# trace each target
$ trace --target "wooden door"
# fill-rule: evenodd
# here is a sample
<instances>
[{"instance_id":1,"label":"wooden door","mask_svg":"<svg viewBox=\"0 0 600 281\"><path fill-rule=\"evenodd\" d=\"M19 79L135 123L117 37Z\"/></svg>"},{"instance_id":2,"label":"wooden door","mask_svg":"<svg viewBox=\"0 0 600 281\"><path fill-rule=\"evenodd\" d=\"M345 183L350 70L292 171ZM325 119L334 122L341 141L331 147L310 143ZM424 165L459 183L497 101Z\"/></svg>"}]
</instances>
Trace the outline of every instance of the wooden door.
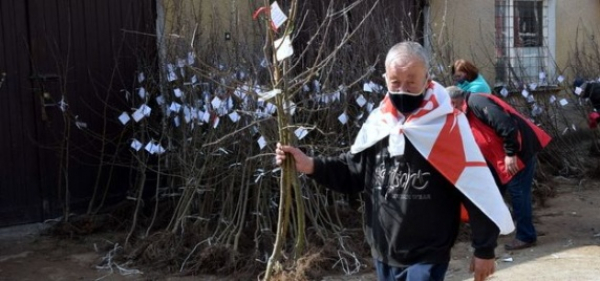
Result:
<instances>
[{"instance_id":1,"label":"wooden door","mask_svg":"<svg viewBox=\"0 0 600 281\"><path fill-rule=\"evenodd\" d=\"M0 180L0 225L33 222L55 217L67 212L85 210L92 195L99 188L112 186L108 192L117 196L125 192L129 183L125 180L112 184L107 181L110 162L107 157L118 150L114 142L122 130L111 108L126 101L122 89L129 89L133 83L139 60L151 58L155 48L155 4L152 0L0 0L2 28L2 47L6 50L0 55L7 61L0 63L0 70L9 73L0 93L11 98L10 103L0 105L7 108L0 123L6 137L0 142L1 160L2 176Z\"/></svg>"},{"instance_id":2,"label":"wooden door","mask_svg":"<svg viewBox=\"0 0 600 281\"><path fill-rule=\"evenodd\" d=\"M31 92L31 86L28 78L31 72L28 55L22 48L29 42L26 2L17 0L0 0L0 82L0 126L0 226L36 221L40 221L42 217L42 200L40 192L40 174L39 157L36 143L38 118L35 103L35 97Z\"/></svg>"}]
</instances>

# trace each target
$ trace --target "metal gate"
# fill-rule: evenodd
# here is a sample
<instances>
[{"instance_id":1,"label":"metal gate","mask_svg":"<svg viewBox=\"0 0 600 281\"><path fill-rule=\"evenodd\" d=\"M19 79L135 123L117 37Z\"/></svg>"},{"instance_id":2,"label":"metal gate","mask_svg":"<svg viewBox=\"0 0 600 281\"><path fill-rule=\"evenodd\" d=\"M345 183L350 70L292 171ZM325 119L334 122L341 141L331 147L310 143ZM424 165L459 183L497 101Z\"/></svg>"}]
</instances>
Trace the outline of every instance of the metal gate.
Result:
<instances>
[{"instance_id":1,"label":"metal gate","mask_svg":"<svg viewBox=\"0 0 600 281\"><path fill-rule=\"evenodd\" d=\"M121 90L131 86L140 59L155 57L156 10L154 0L0 0L0 108L0 226L36 222L56 216L67 206L76 209L85 208L95 190L100 186L111 186L110 193L122 194L130 183L117 181L120 177L105 177L107 173L115 173L107 165L107 155L113 155L119 149L106 141L118 136L121 131L110 107L125 101ZM118 179L109 183L106 178Z\"/></svg>"}]
</instances>

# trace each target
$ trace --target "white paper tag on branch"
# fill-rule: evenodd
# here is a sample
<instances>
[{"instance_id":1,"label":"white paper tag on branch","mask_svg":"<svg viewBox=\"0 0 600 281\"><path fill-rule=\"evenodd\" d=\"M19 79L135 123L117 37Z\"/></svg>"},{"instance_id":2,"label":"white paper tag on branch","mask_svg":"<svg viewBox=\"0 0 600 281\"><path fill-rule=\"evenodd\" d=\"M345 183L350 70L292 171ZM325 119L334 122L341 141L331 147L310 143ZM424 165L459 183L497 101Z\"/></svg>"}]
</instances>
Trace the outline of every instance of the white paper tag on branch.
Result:
<instances>
[{"instance_id":1,"label":"white paper tag on branch","mask_svg":"<svg viewBox=\"0 0 600 281\"><path fill-rule=\"evenodd\" d=\"M131 119L129 115L127 114L129 113L123 112L118 118L120 122L124 125L126 125L130 120Z\"/></svg>"},{"instance_id":2,"label":"white paper tag on branch","mask_svg":"<svg viewBox=\"0 0 600 281\"><path fill-rule=\"evenodd\" d=\"M159 154L163 154L166 151L165 148L162 147L162 145L158 144L154 147L156 148L156 152Z\"/></svg>"},{"instance_id":3,"label":"white paper tag on branch","mask_svg":"<svg viewBox=\"0 0 600 281\"><path fill-rule=\"evenodd\" d=\"M142 87L138 89L138 96L142 99L144 99L146 96L146 92L144 87Z\"/></svg>"},{"instance_id":4,"label":"white paper tag on branch","mask_svg":"<svg viewBox=\"0 0 600 281\"><path fill-rule=\"evenodd\" d=\"M239 121L240 117L238 113L234 111L235 112L233 112L228 115L231 121L235 123L237 123Z\"/></svg>"},{"instance_id":5,"label":"white paper tag on branch","mask_svg":"<svg viewBox=\"0 0 600 281\"><path fill-rule=\"evenodd\" d=\"M538 106L537 104L533 104L532 112L531 113L533 117L534 115L534 117L539 115L543 113L543 111L544 111L542 107Z\"/></svg>"},{"instance_id":6,"label":"white paper tag on branch","mask_svg":"<svg viewBox=\"0 0 600 281\"><path fill-rule=\"evenodd\" d=\"M534 103L535 101L535 100L533 95L529 95L527 98L527 102L530 103Z\"/></svg>"},{"instance_id":7,"label":"white paper tag on branch","mask_svg":"<svg viewBox=\"0 0 600 281\"><path fill-rule=\"evenodd\" d=\"M556 101L556 97L553 95L551 95L550 99L549 97L549 102L552 103L554 103Z\"/></svg>"},{"instance_id":8,"label":"white paper tag on branch","mask_svg":"<svg viewBox=\"0 0 600 281\"><path fill-rule=\"evenodd\" d=\"M180 68L182 68L186 66L187 60L182 58L178 58L177 61L177 66Z\"/></svg>"},{"instance_id":9,"label":"white paper tag on branch","mask_svg":"<svg viewBox=\"0 0 600 281\"><path fill-rule=\"evenodd\" d=\"M176 76L175 72L169 72L168 75L168 81L171 82L177 80L177 74Z\"/></svg>"},{"instance_id":10,"label":"white paper tag on branch","mask_svg":"<svg viewBox=\"0 0 600 281\"><path fill-rule=\"evenodd\" d=\"M186 106L187 107L183 107L184 117L184 121L189 124L193 117L192 114L192 109L190 107Z\"/></svg>"},{"instance_id":11,"label":"white paper tag on branch","mask_svg":"<svg viewBox=\"0 0 600 281\"><path fill-rule=\"evenodd\" d=\"M576 93L574 94L580 95L583 91L584 90L580 87L576 87L574 92Z\"/></svg>"},{"instance_id":12,"label":"white paper tag on branch","mask_svg":"<svg viewBox=\"0 0 600 281\"><path fill-rule=\"evenodd\" d=\"M153 150L154 144L152 142L148 142L146 146L145 145L145 150L151 154L154 154L155 153L154 148Z\"/></svg>"},{"instance_id":13,"label":"white paper tag on branch","mask_svg":"<svg viewBox=\"0 0 600 281\"><path fill-rule=\"evenodd\" d=\"M565 78L563 78L565 77L561 75L559 76L558 76L557 80L559 83L563 82Z\"/></svg>"},{"instance_id":14,"label":"white paper tag on branch","mask_svg":"<svg viewBox=\"0 0 600 281\"><path fill-rule=\"evenodd\" d=\"M138 83L141 83L145 80L145 76L143 72L140 72L138 75Z\"/></svg>"},{"instance_id":15,"label":"white paper tag on branch","mask_svg":"<svg viewBox=\"0 0 600 281\"><path fill-rule=\"evenodd\" d=\"M346 113L345 112L343 113L342 114L338 116L338 119L341 124L346 124L348 121L348 117Z\"/></svg>"},{"instance_id":16,"label":"white paper tag on branch","mask_svg":"<svg viewBox=\"0 0 600 281\"><path fill-rule=\"evenodd\" d=\"M319 81L317 80L313 80L313 89L315 93L320 93L321 91L321 85Z\"/></svg>"},{"instance_id":17,"label":"white paper tag on branch","mask_svg":"<svg viewBox=\"0 0 600 281\"><path fill-rule=\"evenodd\" d=\"M136 110L132 115L132 119L133 118L135 122L139 122L140 120L144 118L144 114L142 113L141 109Z\"/></svg>"},{"instance_id":18,"label":"white paper tag on branch","mask_svg":"<svg viewBox=\"0 0 600 281\"><path fill-rule=\"evenodd\" d=\"M276 49L276 57L278 61L282 61L284 59L289 57L294 53L291 41L289 35L274 41L274 46Z\"/></svg>"},{"instance_id":19,"label":"white paper tag on branch","mask_svg":"<svg viewBox=\"0 0 600 281\"><path fill-rule=\"evenodd\" d=\"M176 102L172 102L169 108L171 112L179 113L179 112L181 109L181 104L180 104Z\"/></svg>"},{"instance_id":20,"label":"white paper tag on branch","mask_svg":"<svg viewBox=\"0 0 600 281\"><path fill-rule=\"evenodd\" d=\"M303 139L308 133L309 131L306 129L302 127L299 128L294 131L295 134L299 140Z\"/></svg>"},{"instance_id":21,"label":"white paper tag on branch","mask_svg":"<svg viewBox=\"0 0 600 281\"><path fill-rule=\"evenodd\" d=\"M363 84L363 91L366 92L372 92L373 90L371 86L371 83L369 82L367 82Z\"/></svg>"},{"instance_id":22,"label":"white paper tag on branch","mask_svg":"<svg viewBox=\"0 0 600 281\"><path fill-rule=\"evenodd\" d=\"M506 98L507 97L509 93L507 89L506 88L502 88L502 90L500 92L501 95Z\"/></svg>"},{"instance_id":23,"label":"white paper tag on branch","mask_svg":"<svg viewBox=\"0 0 600 281\"><path fill-rule=\"evenodd\" d=\"M165 103L165 99L164 96L160 95L161 96L157 96L156 99L157 104L162 105Z\"/></svg>"},{"instance_id":24,"label":"white paper tag on branch","mask_svg":"<svg viewBox=\"0 0 600 281\"><path fill-rule=\"evenodd\" d=\"M190 52L192 51L188 52L187 59L187 64L190 65L194 64L195 60L195 56L194 52Z\"/></svg>"},{"instance_id":25,"label":"white paper tag on branch","mask_svg":"<svg viewBox=\"0 0 600 281\"><path fill-rule=\"evenodd\" d=\"M207 112L204 112L202 117L201 120L205 122L203 123L209 123L210 119L210 115L209 111L205 111Z\"/></svg>"},{"instance_id":26,"label":"white paper tag on branch","mask_svg":"<svg viewBox=\"0 0 600 281\"><path fill-rule=\"evenodd\" d=\"M380 85L371 81L368 83L370 83L370 87L372 90L372 92L381 92L383 90L383 86Z\"/></svg>"},{"instance_id":27,"label":"white paper tag on branch","mask_svg":"<svg viewBox=\"0 0 600 281\"><path fill-rule=\"evenodd\" d=\"M221 106L222 100L220 98L216 97L215 96L211 102L212 107L215 109L219 108Z\"/></svg>"},{"instance_id":28,"label":"white paper tag on branch","mask_svg":"<svg viewBox=\"0 0 600 281\"><path fill-rule=\"evenodd\" d=\"M138 122L145 117L149 116L151 112L151 108L144 104L132 114L132 116L136 123L137 122Z\"/></svg>"},{"instance_id":29,"label":"white paper tag on branch","mask_svg":"<svg viewBox=\"0 0 600 281\"><path fill-rule=\"evenodd\" d=\"M258 144L261 150L267 145L265 144L267 144L265 139L264 136L261 136L257 141Z\"/></svg>"},{"instance_id":30,"label":"white paper tag on branch","mask_svg":"<svg viewBox=\"0 0 600 281\"><path fill-rule=\"evenodd\" d=\"M273 89L273 90L266 92L261 92L257 93L262 100L266 101L274 97L282 92L280 89Z\"/></svg>"},{"instance_id":31,"label":"white paper tag on branch","mask_svg":"<svg viewBox=\"0 0 600 281\"><path fill-rule=\"evenodd\" d=\"M530 90L534 91L535 89L536 91L537 85L538 87L537 83L530 83L529 86Z\"/></svg>"},{"instance_id":32,"label":"white paper tag on branch","mask_svg":"<svg viewBox=\"0 0 600 281\"><path fill-rule=\"evenodd\" d=\"M227 111L228 111L232 110L234 106L233 103L233 99L230 97L228 97L226 101L226 107Z\"/></svg>"},{"instance_id":33,"label":"white paper tag on branch","mask_svg":"<svg viewBox=\"0 0 600 281\"><path fill-rule=\"evenodd\" d=\"M334 92L331 96L332 96L332 100L335 101L333 102L338 101L338 103L341 99L341 92L339 91Z\"/></svg>"},{"instance_id":34,"label":"white paper tag on branch","mask_svg":"<svg viewBox=\"0 0 600 281\"><path fill-rule=\"evenodd\" d=\"M521 93L524 98L527 98L529 96L529 92L525 89L523 89Z\"/></svg>"},{"instance_id":35,"label":"white paper tag on branch","mask_svg":"<svg viewBox=\"0 0 600 281\"><path fill-rule=\"evenodd\" d=\"M161 145L157 143L153 143L151 147L151 153L154 154L161 154L165 152L165 150Z\"/></svg>"},{"instance_id":36,"label":"white paper tag on branch","mask_svg":"<svg viewBox=\"0 0 600 281\"><path fill-rule=\"evenodd\" d=\"M265 112L270 115L272 115L277 111L277 107L273 104L271 103L267 103L265 107Z\"/></svg>"},{"instance_id":37,"label":"white paper tag on branch","mask_svg":"<svg viewBox=\"0 0 600 281\"><path fill-rule=\"evenodd\" d=\"M183 95L183 93L179 88L175 88L174 91L174 95L179 98Z\"/></svg>"},{"instance_id":38,"label":"white paper tag on branch","mask_svg":"<svg viewBox=\"0 0 600 281\"><path fill-rule=\"evenodd\" d=\"M143 146L143 144L136 139L133 139L131 143L131 148L137 151L139 151Z\"/></svg>"},{"instance_id":39,"label":"white paper tag on branch","mask_svg":"<svg viewBox=\"0 0 600 281\"><path fill-rule=\"evenodd\" d=\"M373 110L374 106L374 103L370 102L367 104L367 108L366 108L369 113Z\"/></svg>"},{"instance_id":40,"label":"white paper tag on branch","mask_svg":"<svg viewBox=\"0 0 600 281\"><path fill-rule=\"evenodd\" d=\"M566 106L569 102L565 99L564 98L559 101L559 102L561 106Z\"/></svg>"},{"instance_id":41,"label":"white paper tag on branch","mask_svg":"<svg viewBox=\"0 0 600 281\"><path fill-rule=\"evenodd\" d=\"M146 117L150 116L152 109L153 108L151 108L145 104L143 105L142 105L140 109L142 110L142 112Z\"/></svg>"},{"instance_id":42,"label":"white paper tag on branch","mask_svg":"<svg viewBox=\"0 0 600 281\"><path fill-rule=\"evenodd\" d=\"M192 121L193 120L197 120L199 116L199 110L196 108L191 108L190 112L191 116Z\"/></svg>"},{"instance_id":43,"label":"white paper tag on branch","mask_svg":"<svg viewBox=\"0 0 600 281\"><path fill-rule=\"evenodd\" d=\"M362 94L356 99L357 104L361 107L363 107L367 102L367 101Z\"/></svg>"},{"instance_id":44,"label":"white paper tag on branch","mask_svg":"<svg viewBox=\"0 0 600 281\"><path fill-rule=\"evenodd\" d=\"M177 80L177 75L175 73L175 68L173 64L167 64L168 81L171 82Z\"/></svg>"},{"instance_id":45,"label":"white paper tag on branch","mask_svg":"<svg viewBox=\"0 0 600 281\"><path fill-rule=\"evenodd\" d=\"M265 58L263 58L260 63L260 66L263 68L267 68L265 67L269 66L269 63L267 59Z\"/></svg>"},{"instance_id":46,"label":"white paper tag on branch","mask_svg":"<svg viewBox=\"0 0 600 281\"><path fill-rule=\"evenodd\" d=\"M78 129L82 130L86 128L87 128L87 123L86 123L82 121L76 121L75 124Z\"/></svg>"},{"instance_id":47,"label":"white paper tag on branch","mask_svg":"<svg viewBox=\"0 0 600 281\"><path fill-rule=\"evenodd\" d=\"M326 94L325 94L321 96L321 102L323 102L325 104L329 104L331 101L330 95Z\"/></svg>"},{"instance_id":48,"label":"white paper tag on branch","mask_svg":"<svg viewBox=\"0 0 600 281\"><path fill-rule=\"evenodd\" d=\"M278 1L276 1L271 4L271 19L275 28L277 29L288 19L287 17L281 9L277 2Z\"/></svg>"}]
</instances>

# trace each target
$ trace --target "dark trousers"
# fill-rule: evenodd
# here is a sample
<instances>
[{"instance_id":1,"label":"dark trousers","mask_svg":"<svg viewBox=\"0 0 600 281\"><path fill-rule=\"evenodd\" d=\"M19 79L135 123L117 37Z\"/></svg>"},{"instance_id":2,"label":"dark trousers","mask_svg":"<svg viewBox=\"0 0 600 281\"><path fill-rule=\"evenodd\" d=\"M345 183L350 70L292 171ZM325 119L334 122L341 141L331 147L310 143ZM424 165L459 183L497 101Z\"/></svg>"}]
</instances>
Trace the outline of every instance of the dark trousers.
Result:
<instances>
[{"instance_id":1,"label":"dark trousers","mask_svg":"<svg viewBox=\"0 0 600 281\"><path fill-rule=\"evenodd\" d=\"M398 267L390 266L380 261L374 260L378 281L443 281L446 272L448 268L448 263L434 264L419 263L405 267Z\"/></svg>"},{"instance_id":2,"label":"dark trousers","mask_svg":"<svg viewBox=\"0 0 600 281\"><path fill-rule=\"evenodd\" d=\"M499 187L500 191L503 196L508 190L511 200L513 216L516 227L516 239L528 243L535 242L537 239L537 234L533 224L532 195L532 186L537 164L537 157L534 156L525 163L525 167L515 175L513 177L509 182L504 185L503 186L494 168L488 165L496 182Z\"/></svg>"},{"instance_id":3,"label":"dark trousers","mask_svg":"<svg viewBox=\"0 0 600 281\"><path fill-rule=\"evenodd\" d=\"M513 209L513 216L515 220L516 228L516 239L529 243L537 241L537 236L535 228L533 224L532 203L532 186L536 168L537 161L537 157L533 157L525 164L525 168L519 172L507 183L505 187L510 196Z\"/></svg>"}]
</instances>

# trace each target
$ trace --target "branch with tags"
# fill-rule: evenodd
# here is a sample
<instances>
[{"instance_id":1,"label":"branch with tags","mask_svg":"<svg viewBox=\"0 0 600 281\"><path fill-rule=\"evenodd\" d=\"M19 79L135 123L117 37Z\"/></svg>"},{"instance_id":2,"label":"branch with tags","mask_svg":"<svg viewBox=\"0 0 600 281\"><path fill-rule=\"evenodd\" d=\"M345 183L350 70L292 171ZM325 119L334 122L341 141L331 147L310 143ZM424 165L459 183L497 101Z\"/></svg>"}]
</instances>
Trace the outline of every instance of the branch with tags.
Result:
<instances>
[{"instance_id":1,"label":"branch with tags","mask_svg":"<svg viewBox=\"0 0 600 281\"><path fill-rule=\"evenodd\" d=\"M265 58L271 58L270 64L265 63L270 74L271 80L271 90L264 92L258 93L261 100L265 101L274 100L277 111L277 122L279 142L283 145L291 145L292 135L290 123L291 116L296 108L291 99L288 86L292 79L285 76L289 75L287 59L291 58L294 53L291 35L293 30L295 14L297 9L297 0L291 0L289 17L283 12L276 0L269 5L269 1L265 0L265 5L257 10L253 15L255 19L261 14L265 14L269 24L266 29L267 39L265 49ZM294 206L296 210L295 230L296 238L294 252L296 259L302 255L304 244L305 213L302 193L297 180L297 175L292 157L288 157L281 166L280 190L276 238L272 253L268 260L263 281L270 281L274 270L278 265L284 243L287 239L287 229L290 222L292 203L292 191L295 195L296 199ZM260 136L259 143L261 150L267 143L264 136ZM276 40L277 31L286 23L282 36ZM297 138L303 138L306 134L303 130L295 132Z\"/></svg>"}]
</instances>

